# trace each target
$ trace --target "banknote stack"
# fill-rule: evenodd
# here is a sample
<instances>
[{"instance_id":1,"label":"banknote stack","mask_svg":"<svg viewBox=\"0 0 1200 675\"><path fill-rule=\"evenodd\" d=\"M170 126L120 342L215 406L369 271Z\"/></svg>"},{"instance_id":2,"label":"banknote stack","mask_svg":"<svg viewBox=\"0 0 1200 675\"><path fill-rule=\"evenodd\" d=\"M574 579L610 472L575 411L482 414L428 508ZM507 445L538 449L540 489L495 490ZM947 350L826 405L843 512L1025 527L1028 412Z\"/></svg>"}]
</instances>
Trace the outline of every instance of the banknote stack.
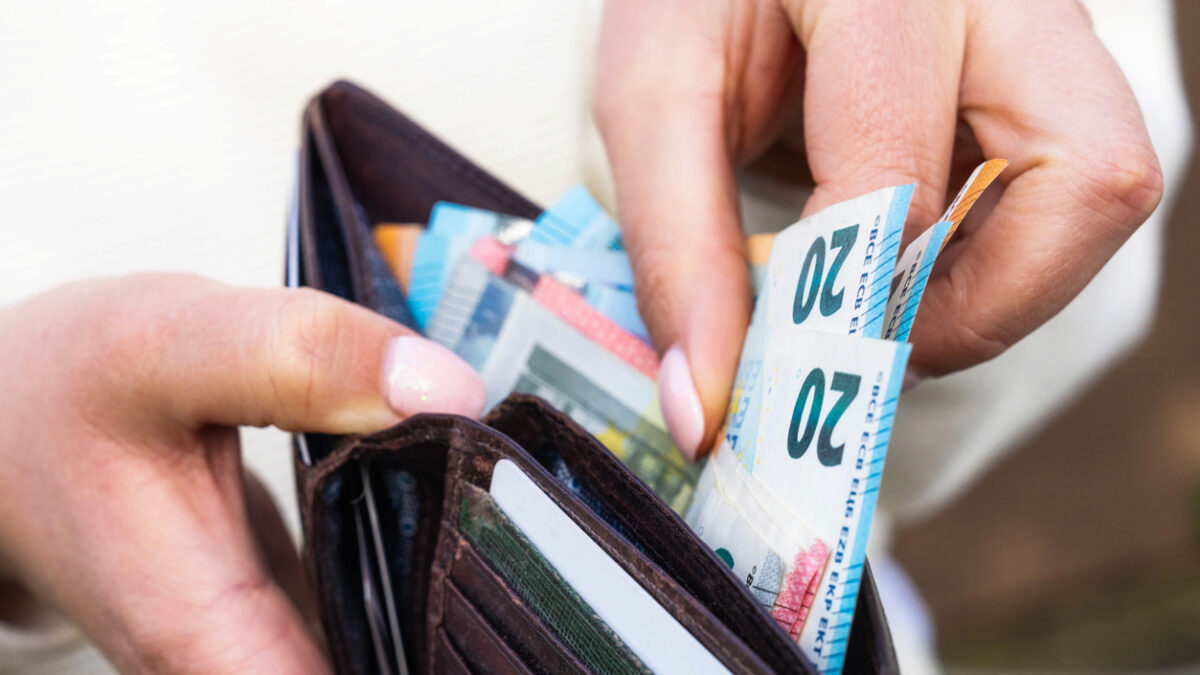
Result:
<instances>
[{"instance_id":1,"label":"banknote stack","mask_svg":"<svg viewBox=\"0 0 1200 675\"><path fill-rule=\"evenodd\" d=\"M482 374L492 405L512 391L541 395L592 433L685 519L822 672L841 672L889 437L910 349L907 339L935 259L980 193L1007 164L994 159L978 167L941 219L900 248L913 185L887 187L828 208L773 235L748 240L750 272L757 297L719 445L701 469L682 458L665 429L656 387L657 359L634 301L632 273L617 225L582 187L573 188L534 221L447 203L436 205L428 225L377 224L375 237L407 292L410 311L428 337L454 350Z\"/></svg>"}]
</instances>

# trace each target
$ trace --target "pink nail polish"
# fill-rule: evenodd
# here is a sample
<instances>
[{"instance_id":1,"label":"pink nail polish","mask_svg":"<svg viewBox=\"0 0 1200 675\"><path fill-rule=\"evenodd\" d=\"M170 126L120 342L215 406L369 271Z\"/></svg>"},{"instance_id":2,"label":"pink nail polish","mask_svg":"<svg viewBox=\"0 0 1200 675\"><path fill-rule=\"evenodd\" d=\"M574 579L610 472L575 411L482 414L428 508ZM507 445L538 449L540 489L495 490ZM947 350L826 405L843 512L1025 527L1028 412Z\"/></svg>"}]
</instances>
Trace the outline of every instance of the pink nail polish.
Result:
<instances>
[{"instance_id":1,"label":"pink nail polish","mask_svg":"<svg viewBox=\"0 0 1200 675\"><path fill-rule=\"evenodd\" d=\"M474 418L480 415L486 402L486 391L480 378L468 364L451 351L422 337L407 335L389 339L381 380L382 392L389 405L398 413L405 416L425 412L455 413Z\"/></svg>"},{"instance_id":2,"label":"pink nail polish","mask_svg":"<svg viewBox=\"0 0 1200 675\"><path fill-rule=\"evenodd\" d=\"M703 408L694 384L686 358L680 345L674 345L665 353L660 363L658 378L660 399L665 423L681 452L687 457L694 460L704 435L704 417Z\"/></svg>"},{"instance_id":3,"label":"pink nail polish","mask_svg":"<svg viewBox=\"0 0 1200 675\"><path fill-rule=\"evenodd\" d=\"M906 370L902 383L902 392L907 391L915 387L926 379L911 370Z\"/></svg>"}]
</instances>

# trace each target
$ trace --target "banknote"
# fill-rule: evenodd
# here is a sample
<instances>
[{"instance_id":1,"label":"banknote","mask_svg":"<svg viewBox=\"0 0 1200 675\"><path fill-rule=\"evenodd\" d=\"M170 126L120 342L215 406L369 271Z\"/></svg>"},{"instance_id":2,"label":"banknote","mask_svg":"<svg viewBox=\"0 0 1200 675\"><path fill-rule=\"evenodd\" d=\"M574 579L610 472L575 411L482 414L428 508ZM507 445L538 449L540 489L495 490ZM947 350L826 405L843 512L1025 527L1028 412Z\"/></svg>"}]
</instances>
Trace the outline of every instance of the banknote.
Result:
<instances>
[{"instance_id":1,"label":"banknote","mask_svg":"<svg viewBox=\"0 0 1200 675\"><path fill-rule=\"evenodd\" d=\"M435 205L427 231L419 236L412 254L411 270L407 287L409 309L420 328L426 327L458 262L476 240L484 236L492 236L502 240L518 240L528 235L534 226L530 221L513 216L443 202Z\"/></svg>"},{"instance_id":2,"label":"banknote","mask_svg":"<svg viewBox=\"0 0 1200 675\"><path fill-rule=\"evenodd\" d=\"M757 297L760 293L765 277L775 233L762 233L746 236L746 245L747 261L753 297Z\"/></svg>"},{"instance_id":3,"label":"banknote","mask_svg":"<svg viewBox=\"0 0 1200 675\"><path fill-rule=\"evenodd\" d=\"M407 294L412 261L412 256L421 233L425 231L424 225L413 223L377 223L372 229L373 238L389 267L403 291Z\"/></svg>"},{"instance_id":4,"label":"banknote","mask_svg":"<svg viewBox=\"0 0 1200 675\"><path fill-rule=\"evenodd\" d=\"M621 235L619 227L582 185L575 185L547 209L537 220L528 240L541 244L567 246L574 248L607 249L622 250Z\"/></svg>"},{"instance_id":5,"label":"banknote","mask_svg":"<svg viewBox=\"0 0 1200 675\"><path fill-rule=\"evenodd\" d=\"M565 283L583 296L589 305L633 335L646 343L650 343L649 333L640 314L635 295L630 291L601 284L584 283L578 284L555 274L555 278Z\"/></svg>"},{"instance_id":6,"label":"banknote","mask_svg":"<svg viewBox=\"0 0 1200 675\"><path fill-rule=\"evenodd\" d=\"M948 206L938 223L927 229L907 246L897 261L889 295L885 314L884 339L907 341L922 296L937 257L984 190L994 181L1008 164L1008 160L992 159L984 162L977 167Z\"/></svg>"},{"instance_id":7,"label":"banknote","mask_svg":"<svg viewBox=\"0 0 1200 675\"><path fill-rule=\"evenodd\" d=\"M800 565L818 566L822 545L828 557L817 582L801 592L803 578L785 589L802 598L812 588L811 608L803 608L798 643L822 670L839 671L851 622L888 439L910 346L906 343L818 332L787 324L752 326L744 347L724 439L700 477L700 486L711 480L718 486L742 484L767 515L751 513L735 503L746 523L761 533L765 520L783 528L800 522L814 533L817 543L791 548L763 539L784 563L784 576ZM696 531L712 529L703 519L707 507L698 498L689 511L689 522ZM784 628L795 633L795 620Z\"/></svg>"},{"instance_id":8,"label":"banknote","mask_svg":"<svg viewBox=\"0 0 1200 675\"><path fill-rule=\"evenodd\" d=\"M426 330L427 336L438 343L459 351L476 369L483 364L478 359L490 349L491 339L510 307L512 295L519 289L530 293L535 299L588 338L649 377L657 374L657 355L647 341L628 331L591 303L599 302L609 310L617 309L618 301L597 292L603 287L571 288L554 277L528 268L507 257L511 249L500 245L494 240L485 238L476 242L451 280ZM630 295L627 305L635 303Z\"/></svg>"},{"instance_id":9,"label":"banknote","mask_svg":"<svg viewBox=\"0 0 1200 675\"><path fill-rule=\"evenodd\" d=\"M529 240L525 240L517 244L512 258L525 266L541 271L558 274L569 274L591 283L600 283L626 290L633 290L633 275L628 256L622 251L607 249L579 249L557 245L549 245Z\"/></svg>"},{"instance_id":10,"label":"banknote","mask_svg":"<svg viewBox=\"0 0 1200 675\"><path fill-rule=\"evenodd\" d=\"M951 226L949 232L945 238L943 248L948 242L978 198L1009 164L1007 159L989 159L976 167L957 195L951 202L940 220L950 222Z\"/></svg>"},{"instance_id":11,"label":"banknote","mask_svg":"<svg viewBox=\"0 0 1200 675\"><path fill-rule=\"evenodd\" d=\"M890 283L914 185L886 188L831 206L788 227L775 237L753 320L773 326L794 325L813 330L870 337L880 337Z\"/></svg>"},{"instance_id":12,"label":"banknote","mask_svg":"<svg viewBox=\"0 0 1200 675\"><path fill-rule=\"evenodd\" d=\"M885 313L883 339L907 341L922 296L938 254L951 231L952 222L942 221L927 229L907 246L897 262Z\"/></svg>"},{"instance_id":13,"label":"banknote","mask_svg":"<svg viewBox=\"0 0 1200 675\"><path fill-rule=\"evenodd\" d=\"M730 462L731 466L703 471L685 519L695 526L696 534L712 548L761 605L795 641L811 608L818 581L828 559L828 546L799 519L787 517L790 511L765 491L757 488L729 452L715 455L709 462Z\"/></svg>"},{"instance_id":14,"label":"banknote","mask_svg":"<svg viewBox=\"0 0 1200 675\"><path fill-rule=\"evenodd\" d=\"M502 322L473 321L464 334L461 354L469 350L468 360L477 360L485 345L488 352L479 371L487 389L489 407L512 391L538 395L569 416L595 436L674 509L681 514L691 500L699 470L681 456L667 432L661 414L655 381L567 323L528 293L510 284L511 290L502 301L506 304Z\"/></svg>"}]
</instances>

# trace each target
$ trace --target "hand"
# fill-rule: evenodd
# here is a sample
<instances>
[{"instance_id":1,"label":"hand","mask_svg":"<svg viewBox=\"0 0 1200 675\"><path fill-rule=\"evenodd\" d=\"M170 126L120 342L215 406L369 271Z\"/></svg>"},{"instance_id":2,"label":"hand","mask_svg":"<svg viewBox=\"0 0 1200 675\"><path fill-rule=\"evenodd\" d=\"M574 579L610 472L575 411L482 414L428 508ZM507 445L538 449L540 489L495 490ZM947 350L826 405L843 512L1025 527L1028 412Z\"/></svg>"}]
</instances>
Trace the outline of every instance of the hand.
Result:
<instances>
[{"instance_id":1,"label":"hand","mask_svg":"<svg viewBox=\"0 0 1200 675\"><path fill-rule=\"evenodd\" d=\"M181 672L324 672L329 669L295 606L273 580L268 567L284 568L257 544L247 517L264 512L265 490L244 487L237 424L334 433L369 432L392 425L408 414L432 410L478 415L484 403L484 387L470 368L453 354L371 311L313 290L242 290L187 276L145 275L73 284L0 312L0 372L5 373L5 391L0 400L0 551L30 588L66 610L122 671ZM274 538L287 542L276 514Z\"/></svg>"},{"instance_id":2,"label":"hand","mask_svg":"<svg viewBox=\"0 0 1200 675\"><path fill-rule=\"evenodd\" d=\"M1075 296L1154 209L1162 192L1161 172L1131 90L1075 0L938 0L841 2L757 0L658 2L610 0L605 6L599 57L595 111L614 172L620 217L637 282L639 306L655 344L664 353L659 377L664 416L681 450L692 456L711 446L723 418L751 308L733 170L770 143L789 114L802 105L805 151L816 187L803 215L890 184L917 183L904 242L935 222L944 205L952 158L1008 157L1002 195L986 218L967 219L929 283L914 329L910 374L919 378L949 373L992 358L1056 314ZM955 144L958 119L966 134Z\"/></svg>"}]
</instances>

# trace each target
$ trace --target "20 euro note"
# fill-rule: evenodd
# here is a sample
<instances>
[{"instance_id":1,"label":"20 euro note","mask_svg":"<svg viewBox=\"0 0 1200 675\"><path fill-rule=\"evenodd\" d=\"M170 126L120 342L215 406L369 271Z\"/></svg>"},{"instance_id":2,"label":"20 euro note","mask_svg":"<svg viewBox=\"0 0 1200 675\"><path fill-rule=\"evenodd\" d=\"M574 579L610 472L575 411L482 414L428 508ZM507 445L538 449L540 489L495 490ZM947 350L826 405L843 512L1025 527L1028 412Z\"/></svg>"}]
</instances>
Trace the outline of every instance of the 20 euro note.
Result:
<instances>
[{"instance_id":1,"label":"20 euro note","mask_svg":"<svg viewBox=\"0 0 1200 675\"><path fill-rule=\"evenodd\" d=\"M823 545L829 554L817 581L796 578L787 590L793 597L812 588L811 605L799 631L799 644L822 671L840 671L852 618L888 439L910 346L905 343L824 333L786 326L752 326L735 384L735 398L724 439L699 480L722 485L744 485L766 516L742 512L744 523L760 532L767 528L762 518L783 529L802 523L812 534L811 544L775 551L785 563L817 558ZM713 537L712 522L702 520L705 506L698 498L688 513L693 529L706 531L706 541Z\"/></svg>"},{"instance_id":2,"label":"20 euro note","mask_svg":"<svg viewBox=\"0 0 1200 675\"><path fill-rule=\"evenodd\" d=\"M605 287L571 288L554 276L531 269L510 258L511 249L492 239L485 238L476 242L469 253L460 263L428 327L428 336L440 344L460 351L476 369L482 367L482 361L476 361L480 348L474 345L465 345L463 339L475 340L480 327L486 327L481 335L494 335L499 331L492 327L504 318L511 303L512 292L517 288L532 294L535 299L573 327L647 376L654 377L657 371L657 356L647 342L629 331L614 318L608 312L631 309L636 319L636 310L609 296L596 297L595 291ZM491 347L485 340L484 354ZM480 315L470 327L477 311ZM634 303L630 294L628 304Z\"/></svg>"},{"instance_id":3,"label":"20 euro note","mask_svg":"<svg viewBox=\"0 0 1200 675\"><path fill-rule=\"evenodd\" d=\"M886 188L831 206L788 227L774 238L752 321L773 326L796 325L813 330L870 337L880 337L890 283L914 185L905 185Z\"/></svg>"},{"instance_id":4,"label":"20 euro note","mask_svg":"<svg viewBox=\"0 0 1200 675\"><path fill-rule=\"evenodd\" d=\"M412 253L411 268L407 285L409 308L419 327L425 329L442 297L443 290L458 262L476 240L484 236L494 236L515 241L523 238L535 227L532 222L517 217L449 203L435 204L427 232L420 233Z\"/></svg>"},{"instance_id":5,"label":"20 euro note","mask_svg":"<svg viewBox=\"0 0 1200 675\"><path fill-rule=\"evenodd\" d=\"M942 221L929 228L909 244L899 258L888 298L882 338L906 342L913 326L918 307L938 254L951 231L952 222Z\"/></svg>"},{"instance_id":6,"label":"20 euro note","mask_svg":"<svg viewBox=\"0 0 1200 675\"><path fill-rule=\"evenodd\" d=\"M939 222L927 229L906 247L896 264L885 314L883 338L907 342L922 297L938 255L945 247L956 230L983 192L999 175L1009 163L1003 159L990 159L976 167L966 182L945 210Z\"/></svg>"},{"instance_id":7,"label":"20 euro note","mask_svg":"<svg viewBox=\"0 0 1200 675\"><path fill-rule=\"evenodd\" d=\"M511 391L538 395L588 430L676 511L681 512L691 500L699 470L682 458L664 427L655 380L584 334L535 299L533 295L502 279L492 278L454 349L480 371L492 406Z\"/></svg>"},{"instance_id":8,"label":"20 euro note","mask_svg":"<svg viewBox=\"0 0 1200 675\"><path fill-rule=\"evenodd\" d=\"M686 519L696 526L696 533L732 571L764 609L796 640L811 607L820 573L827 561L828 549L812 530L796 519L779 518L788 512L764 491L755 489L745 472L733 467L702 472ZM735 461L730 453L722 453L709 461Z\"/></svg>"}]
</instances>

